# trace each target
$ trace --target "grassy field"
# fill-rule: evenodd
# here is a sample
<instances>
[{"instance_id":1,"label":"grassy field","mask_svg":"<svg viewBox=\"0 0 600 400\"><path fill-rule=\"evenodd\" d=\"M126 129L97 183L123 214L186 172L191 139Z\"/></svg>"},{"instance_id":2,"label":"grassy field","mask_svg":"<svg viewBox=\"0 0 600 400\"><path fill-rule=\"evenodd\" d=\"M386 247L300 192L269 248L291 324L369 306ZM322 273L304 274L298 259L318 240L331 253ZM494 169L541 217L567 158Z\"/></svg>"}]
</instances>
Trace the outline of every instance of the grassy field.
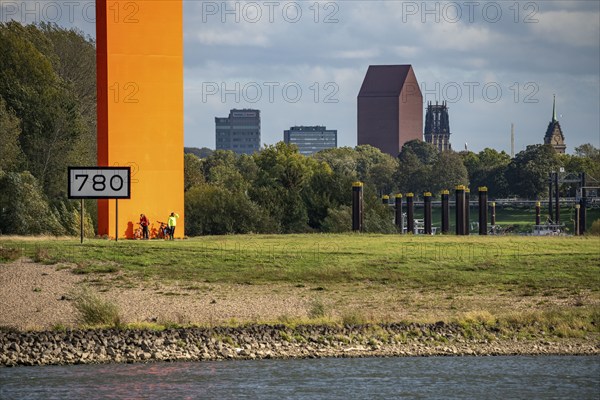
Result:
<instances>
[{"instance_id":1,"label":"grassy field","mask_svg":"<svg viewBox=\"0 0 600 400\"><path fill-rule=\"evenodd\" d=\"M600 237L485 237L475 236L463 237L342 234L338 235L308 234L304 235L264 235L214 236L175 241L126 241L86 240L84 245L73 239L55 240L0 239L1 257L8 259L24 256L45 264L70 263L74 274L113 274L118 272L137 281L149 280L228 283L257 285L276 283L323 285L369 282L424 290L471 289L478 287L506 290L525 289L539 291L559 289L599 291L600 287Z\"/></svg>"},{"instance_id":2,"label":"grassy field","mask_svg":"<svg viewBox=\"0 0 600 400\"><path fill-rule=\"evenodd\" d=\"M600 315L600 237L452 236L422 236L358 234L306 234L302 235L261 235L211 236L172 241L130 241L86 240L84 244L72 238L0 238L0 262L19 263L28 259L83 277L82 284L111 298L115 294L135 290L157 297L175 297L190 304L204 304L203 309L223 305L220 314L210 316L209 324L290 322L299 320L303 323L409 321L415 322L488 320L507 321L516 326L565 324L565 336L583 337L590 331L597 331ZM263 302L277 301L284 306L277 309L262 308L260 313L242 305L259 299ZM177 323L200 322L201 314L174 318ZM228 304L240 306L241 314L230 311ZM163 324L170 325L174 317L167 316ZM294 303L296 308L290 311L285 305Z\"/></svg>"}]
</instances>

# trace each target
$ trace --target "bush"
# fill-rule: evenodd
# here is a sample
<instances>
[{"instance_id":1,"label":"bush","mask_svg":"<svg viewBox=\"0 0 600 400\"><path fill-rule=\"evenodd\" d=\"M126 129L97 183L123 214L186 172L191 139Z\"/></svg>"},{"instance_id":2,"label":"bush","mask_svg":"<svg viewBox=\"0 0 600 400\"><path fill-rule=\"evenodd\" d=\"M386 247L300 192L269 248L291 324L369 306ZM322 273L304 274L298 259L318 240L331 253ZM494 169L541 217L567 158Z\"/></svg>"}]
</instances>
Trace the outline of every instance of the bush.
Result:
<instances>
[{"instance_id":1,"label":"bush","mask_svg":"<svg viewBox=\"0 0 600 400\"><path fill-rule=\"evenodd\" d=\"M394 222L394 216L393 211L387 206L376 205L376 206L370 209L366 210L364 220L364 232L369 233L383 233L385 234L396 233L396 228Z\"/></svg>"},{"instance_id":2,"label":"bush","mask_svg":"<svg viewBox=\"0 0 600 400\"><path fill-rule=\"evenodd\" d=\"M0 263L9 262L15 261L21 257L21 250L17 248L8 248L0 247Z\"/></svg>"},{"instance_id":3,"label":"bush","mask_svg":"<svg viewBox=\"0 0 600 400\"><path fill-rule=\"evenodd\" d=\"M324 317L326 313L325 306L321 301L315 300L317 301L313 301L308 312L308 314L309 318L313 319L320 318Z\"/></svg>"},{"instance_id":4,"label":"bush","mask_svg":"<svg viewBox=\"0 0 600 400\"><path fill-rule=\"evenodd\" d=\"M343 325L350 325L352 326L363 325L367 323L367 319L364 315L359 312L355 310L353 310L345 313L341 316L341 320Z\"/></svg>"},{"instance_id":5,"label":"bush","mask_svg":"<svg viewBox=\"0 0 600 400\"><path fill-rule=\"evenodd\" d=\"M185 194L186 216L186 235L193 236L209 234L251 233L253 232L268 233L272 231L273 222L264 210L251 200L243 193L233 193L222 187L203 184L189 189Z\"/></svg>"},{"instance_id":6,"label":"bush","mask_svg":"<svg viewBox=\"0 0 600 400\"><path fill-rule=\"evenodd\" d=\"M592 224L588 232L591 235L600 236L600 219L596 219Z\"/></svg>"},{"instance_id":7,"label":"bush","mask_svg":"<svg viewBox=\"0 0 600 400\"><path fill-rule=\"evenodd\" d=\"M85 325L107 325L120 326L120 313L117 305L109 301L104 300L89 289L84 289L74 296L73 305L79 314L78 322Z\"/></svg>"},{"instance_id":8,"label":"bush","mask_svg":"<svg viewBox=\"0 0 600 400\"><path fill-rule=\"evenodd\" d=\"M322 227L324 232L333 233L340 233L347 232L351 231L352 225L352 219L351 208L347 206L340 206L337 208L330 208L323 222Z\"/></svg>"},{"instance_id":9,"label":"bush","mask_svg":"<svg viewBox=\"0 0 600 400\"><path fill-rule=\"evenodd\" d=\"M9 172L0 174L0 232L7 234L27 235L36 234L46 234L61 235L66 232L50 208L47 200L36 178L28 172L16 173Z\"/></svg>"}]
</instances>

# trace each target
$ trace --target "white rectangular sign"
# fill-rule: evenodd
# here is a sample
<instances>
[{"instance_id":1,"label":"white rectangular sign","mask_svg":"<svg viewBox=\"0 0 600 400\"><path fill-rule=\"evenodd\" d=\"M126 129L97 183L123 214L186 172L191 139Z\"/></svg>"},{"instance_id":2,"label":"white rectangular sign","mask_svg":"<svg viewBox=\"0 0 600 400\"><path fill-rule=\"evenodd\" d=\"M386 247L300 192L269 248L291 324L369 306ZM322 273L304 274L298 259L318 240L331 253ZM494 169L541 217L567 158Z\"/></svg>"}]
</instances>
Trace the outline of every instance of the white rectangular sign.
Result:
<instances>
[{"instance_id":1,"label":"white rectangular sign","mask_svg":"<svg viewBox=\"0 0 600 400\"><path fill-rule=\"evenodd\" d=\"M126 199L130 198L130 167L68 167L68 197L72 199L83 199L87 198L94 199Z\"/></svg>"}]
</instances>

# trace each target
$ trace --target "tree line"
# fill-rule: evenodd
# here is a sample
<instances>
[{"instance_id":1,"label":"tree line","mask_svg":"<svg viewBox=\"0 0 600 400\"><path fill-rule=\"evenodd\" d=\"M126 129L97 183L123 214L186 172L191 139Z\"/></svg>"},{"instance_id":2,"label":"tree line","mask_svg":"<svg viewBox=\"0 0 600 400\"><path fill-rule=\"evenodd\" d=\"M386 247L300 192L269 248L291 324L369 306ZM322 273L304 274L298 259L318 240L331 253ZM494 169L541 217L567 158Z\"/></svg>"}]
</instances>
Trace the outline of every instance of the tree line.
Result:
<instances>
[{"instance_id":1,"label":"tree line","mask_svg":"<svg viewBox=\"0 0 600 400\"><path fill-rule=\"evenodd\" d=\"M0 234L37 234L74 235L79 231L78 203L67 200L67 165L96 165L96 110L95 45L93 40L74 30L66 30L51 24L28 25L24 26L16 22L0 23ZM95 202L87 201L88 216L95 217ZM88 218L85 225L87 234L93 234L93 219Z\"/></svg>"},{"instance_id":2,"label":"tree line","mask_svg":"<svg viewBox=\"0 0 600 400\"><path fill-rule=\"evenodd\" d=\"M576 155L558 155L550 145L531 145L511 159L506 153L487 148L478 153L470 152L440 152L431 145L419 140L406 142L397 158L368 145L330 149L321 151L310 157L301 156L295 146L282 143L266 147L252 155L237 155L230 151L217 150L203 159L189 153L185 155L185 185L186 233L192 235L257 232L262 233L334 232L350 231L351 226L351 182L360 181L364 183L365 217L365 231L387 233L396 231L388 207L382 204L381 196L412 192L417 196L430 191L436 196L444 189L453 189L457 185L467 185L474 189L486 185L490 199L514 196L531 199L546 198L548 172L563 167L566 172L584 172L597 177L600 165L600 151L588 143L576 149ZM566 192L575 188L561 187L564 195L575 195Z\"/></svg>"},{"instance_id":3,"label":"tree line","mask_svg":"<svg viewBox=\"0 0 600 400\"><path fill-rule=\"evenodd\" d=\"M398 157L389 156L370 146L344 147L322 151L309 158L299 154L297 148L280 143L266 146L254 155L237 155L232 152L203 149L186 149L184 174L187 235L246 233L340 232L349 230L351 225L351 186L353 181L363 181L364 187L366 232L396 232L388 210L381 202L381 195L412 192L418 196L427 190L436 195L443 189L452 189L459 184L488 187L490 198L515 196L533 199L546 197L547 172L563 167L569 172L585 172L600 179L600 151L590 144L578 147L574 155L559 155L548 145L532 145L511 159L506 153L487 148L480 152L439 152L424 141L411 141L404 145ZM79 228L79 203L67 199L67 165L96 165L96 99L95 42L77 30L67 30L52 24L24 25L9 21L0 26L0 234L35 234L76 235ZM96 223L96 201L86 200L86 233L93 236ZM570 189L562 187L564 195Z\"/></svg>"}]
</instances>

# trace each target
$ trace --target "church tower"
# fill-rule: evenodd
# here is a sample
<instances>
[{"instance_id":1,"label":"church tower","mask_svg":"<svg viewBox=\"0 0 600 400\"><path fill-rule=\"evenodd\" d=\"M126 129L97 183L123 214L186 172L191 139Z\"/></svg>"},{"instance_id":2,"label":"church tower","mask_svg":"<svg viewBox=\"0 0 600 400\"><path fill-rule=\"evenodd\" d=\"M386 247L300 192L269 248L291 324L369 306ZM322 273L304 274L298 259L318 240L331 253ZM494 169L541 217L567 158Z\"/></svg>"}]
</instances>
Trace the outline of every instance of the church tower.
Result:
<instances>
[{"instance_id":1,"label":"church tower","mask_svg":"<svg viewBox=\"0 0 600 400\"><path fill-rule=\"evenodd\" d=\"M446 151L451 150L451 145L449 139L450 134L448 109L445 101L440 105L436 102L435 106L430 102L429 102L426 113L424 135L425 141L431 144L440 151Z\"/></svg>"},{"instance_id":2,"label":"church tower","mask_svg":"<svg viewBox=\"0 0 600 400\"><path fill-rule=\"evenodd\" d=\"M552 119L548 126L544 139L544 144L549 144L560 154L565 154L566 146L564 142L564 136L560 126L559 122L556 117L556 104L555 97L554 95L553 108L553 112Z\"/></svg>"}]
</instances>

